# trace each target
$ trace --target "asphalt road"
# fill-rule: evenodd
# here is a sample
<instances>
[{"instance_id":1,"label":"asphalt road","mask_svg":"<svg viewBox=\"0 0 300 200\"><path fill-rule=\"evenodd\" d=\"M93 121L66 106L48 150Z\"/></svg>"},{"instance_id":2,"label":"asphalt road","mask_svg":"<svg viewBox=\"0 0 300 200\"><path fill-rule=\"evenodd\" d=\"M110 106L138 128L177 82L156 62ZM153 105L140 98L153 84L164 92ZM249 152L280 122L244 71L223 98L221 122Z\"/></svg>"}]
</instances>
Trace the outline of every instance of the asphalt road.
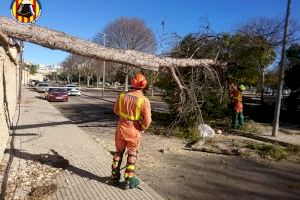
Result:
<instances>
[{"instance_id":1,"label":"asphalt road","mask_svg":"<svg viewBox=\"0 0 300 200\"><path fill-rule=\"evenodd\" d=\"M106 91L103 99L101 95L101 91L91 90L82 90L82 96L70 96L68 102L50 102L75 124L81 127L115 127L119 118L113 113L113 105L116 100L118 93L116 92L112 92ZM151 101L152 111L157 112L168 112L167 106L165 103L157 101Z\"/></svg>"},{"instance_id":2,"label":"asphalt road","mask_svg":"<svg viewBox=\"0 0 300 200\"><path fill-rule=\"evenodd\" d=\"M113 112L113 103L93 97L83 96L73 96L69 97L69 102L51 102L52 106L53 105L68 118L75 124L81 127L112 127L116 126L118 118Z\"/></svg>"}]
</instances>

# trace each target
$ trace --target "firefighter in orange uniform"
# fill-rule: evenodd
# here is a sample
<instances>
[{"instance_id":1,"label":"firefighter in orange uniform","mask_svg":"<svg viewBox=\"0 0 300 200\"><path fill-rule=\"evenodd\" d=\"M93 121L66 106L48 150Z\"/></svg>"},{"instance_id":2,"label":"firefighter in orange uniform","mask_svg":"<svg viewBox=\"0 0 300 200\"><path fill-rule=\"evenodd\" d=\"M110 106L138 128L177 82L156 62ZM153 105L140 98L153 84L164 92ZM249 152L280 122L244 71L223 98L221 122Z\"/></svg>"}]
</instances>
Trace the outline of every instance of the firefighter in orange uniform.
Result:
<instances>
[{"instance_id":1,"label":"firefighter in orange uniform","mask_svg":"<svg viewBox=\"0 0 300 200\"><path fill-rule=\"evenodd\" d=\"M128 154L126 168L124 175L125 181L125 189L137 187L137 184L131 184L133 179L138 180L134 177L136 168L135 164L137 159L137 152L140 144L141 134L144 131L150 126L151 122L151 110L150 101L143 94L142 89L146 87L147 81L145 77L141 74L136 74L134 78L132 78L131 83L133 90L126 93L121 93L118 98L114 106L114 113L119 116L119 121L115 135L115 141L116 153L114 154L112 166L112 179L114 183L118 183L120 179L120 168L123 156L126 149Z\"/></svg>"},{"instance_id":2,"label":"firefighter in orange uniform","mask_svg":"<svg viewBox=\"0 0 300 200\"><path fill-rule=\"evenodd\" d=\"M246 89L244 85L241 85L237 86L232 82L230 82L230 86L229 84L232 100L233 111L232 116L232 125L231 127L235 129L237 128L237 122L239 122L239 125L242 126L244 125L243 105L242 102L242 92Z\"/></svg>"}]
</instances>

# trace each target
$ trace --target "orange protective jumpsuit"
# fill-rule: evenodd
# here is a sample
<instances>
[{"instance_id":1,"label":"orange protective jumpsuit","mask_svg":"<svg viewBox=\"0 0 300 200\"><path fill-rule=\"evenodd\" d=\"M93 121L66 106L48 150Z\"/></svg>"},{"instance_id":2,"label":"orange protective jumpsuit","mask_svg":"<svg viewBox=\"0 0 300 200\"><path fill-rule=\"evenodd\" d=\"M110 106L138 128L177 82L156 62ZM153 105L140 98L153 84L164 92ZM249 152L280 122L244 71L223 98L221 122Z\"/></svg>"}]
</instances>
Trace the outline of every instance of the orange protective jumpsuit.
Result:
<instances>
[{"instance_id":1,"label":"orange protective jumpsuit","mask_svg":"<svg viewBox=\"0 0 300 200\"><path fill-rule=\"evenodd\" d=\"M233 110L234 108L232 115L232 128L234 128L234 130L237 126L237 121L239 121L239 125L243 126L244 124L243 106L242 101L242 92L238 89L236 87L232 87L231 90L231 94L232 98Z\"/></svg>"},{"instance_id":2,"label":"orange protective jumpsuit","mask_svg":"<svg viewBox=\"0 0 300 200\"><path fill-rule=\"evenodd\" d=\"M231 92L233 107L234 105L234 110L238 113L243 112L242 96L242 94L238 89L234 88L233 88Z\"/></svg>"},{"instance_id":3,"label":"orange protective jumpsuit","mask_svg":"<svg viewBox=\"0 0 300 200\"><path fill-rule=\"evenodd\" d=\"M144 96L142 91L137 89L136 91L135 89L126 93L121 93L118 98L114 106L114 113L120 117L119 121L115 135L115 142L116 152L113 159L112 170L112 179L119 180L120 178L120 168L122 160L123 154L127 148L128 157L127 160L126 170L124 174L125 180L131 179L134 175L137 153L140 143L141 136L141 132L145 130L150 126L151 122L151 110L150 101Z\"/></svg>"}]
</instances>

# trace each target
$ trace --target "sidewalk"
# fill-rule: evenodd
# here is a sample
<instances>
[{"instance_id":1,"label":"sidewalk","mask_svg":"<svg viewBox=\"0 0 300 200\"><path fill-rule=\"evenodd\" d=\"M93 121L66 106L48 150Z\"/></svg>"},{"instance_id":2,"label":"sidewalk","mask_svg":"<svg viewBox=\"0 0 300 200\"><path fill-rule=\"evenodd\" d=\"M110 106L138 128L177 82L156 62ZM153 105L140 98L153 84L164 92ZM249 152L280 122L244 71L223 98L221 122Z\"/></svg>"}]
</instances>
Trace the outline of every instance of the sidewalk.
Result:
<instances>
[{"instance_id":1,"label":"sidewalk","mask_svg":"<svg viewBox=\"0 0 300 200\"><path fill-rule=\"evenodd\" d=\"M37 93L25 88L22 93L22 102L20 106L20 118L18 124L14 129L14 156L6 186L9 192L14 191L14 194L10 194L11 199L20 199L32 191L33 183L43 184L43 182L48 183L43 179L49 178L54 186L52 188L54 192L47 198L53 200L59 199L73 200L116 199L133 199L158 200L163 198L159 195L146 184L142 180L139 188L125 191L121 188L113 186L109 184L112 158L111 154L104 149L101 145L96 143L90 136L73 124L59 112L49 103L41 98ZM10 149L11 147L7 146L6 160L8 160ZM27 181L21 180L25 175L28 179ZM13 187L13 180L17 182ZM59 168L66 168L66 171ZM40 173L37 169L42 169ZM33 176L28 178L29 174ZM47 190L51 190L50 186ZM57 187L57 190L53 189Z\"/></svg>"},{"instance_id":2,"label":"sidewalk","mask_svg":"<svg viewBox=\"0 0 300 200\"><path fill-rule=\"evenodd\" d=\"M232 133L235 133L242 136L247 137L254 139L259 140L266 142L269 142L275 144L279 144L285 146L292 145L300 147L300 135L298 130L294 131L290 133L285 133L281 130L279 130L277 136L275 137L272 136L272 131L269 131L261 134L255 133L250 133L242 131L236 130L231 130Z\"/></svg>"}]
</instances>

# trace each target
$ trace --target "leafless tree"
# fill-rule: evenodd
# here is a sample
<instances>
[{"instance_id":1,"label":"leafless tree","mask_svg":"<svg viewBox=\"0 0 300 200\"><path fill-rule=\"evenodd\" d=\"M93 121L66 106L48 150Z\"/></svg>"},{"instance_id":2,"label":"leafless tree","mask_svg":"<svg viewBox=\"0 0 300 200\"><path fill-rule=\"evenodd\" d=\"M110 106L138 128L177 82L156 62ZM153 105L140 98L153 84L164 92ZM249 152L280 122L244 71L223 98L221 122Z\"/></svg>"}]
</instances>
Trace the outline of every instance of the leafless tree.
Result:
<instances>
[{"instance_id":1,"label":"leafless tree","mask_svg":"<svg viewBox=\"0 0 300 200\"><path fill-rule=\"evenodd\" d=\"M253 18L249 20L244 23L238 25L235 32L239 33L252 36L257 36L263 38L270 44L274 47L277 48L282 44L282 38L284 30L284 19L277 18L257 17L258 18ZM292 19L291 18L290 23L288 37L289 38L288 42L290 43L295 42L300 40L299 34L300 28L296 20Z\"/></svg>"},{"instance_id":2,"label":"leafless tree","mask_svg":"<svg viewBox=\"0 0 300 200\"><path fill-rule=\"evenodd\" d=\"M152 31L145 24L143 20L136 18L129 18L121 17L112 22L105 27L103 31L106 36L106 46L114 48L123 49L136 50L141 52L150 53L154 53L156 49L156 44L155 37ZM135 68L129 66L121 63L121 68L117 67L126 75L125 87L125 91L128 87L128 78L129 74L133 72ZM95 38L95 42L100 43L98 44L103 44L103 34L98 33Z\"/></svg>"},{"instance_id":3,"label":"leafless tree","mask_svg":"<svg viewBox=\"0 0 300 200\"><path fill-rule=\"evenodd\" d=\"M72 82L71 76L76 70L75 68L77 60L76 59L74 55L70 54L69 57L68 55L62 63L61 61L62 71L67 74L67 82L70 83Z\"/></svg>"}]
</instances>

